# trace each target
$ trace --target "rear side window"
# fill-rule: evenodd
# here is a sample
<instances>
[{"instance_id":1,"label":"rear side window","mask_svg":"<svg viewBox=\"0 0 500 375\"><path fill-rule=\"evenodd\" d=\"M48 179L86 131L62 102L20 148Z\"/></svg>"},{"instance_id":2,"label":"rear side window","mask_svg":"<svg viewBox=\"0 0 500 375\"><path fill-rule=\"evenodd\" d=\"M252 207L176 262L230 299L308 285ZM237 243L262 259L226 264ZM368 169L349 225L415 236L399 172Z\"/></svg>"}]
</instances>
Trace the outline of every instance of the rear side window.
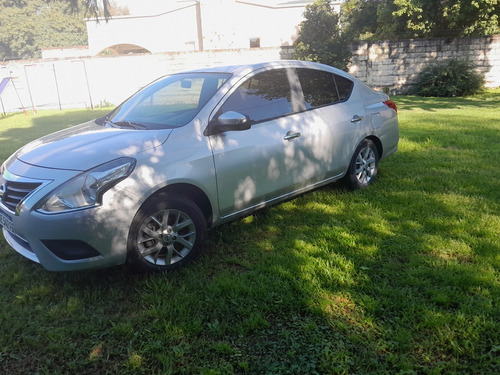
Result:
<instances>
[{"instance_id":1,"label":"rear side window","mask_svg":"<svg viewBox=\"0 0 500 375\"><path fill-rule=\"evenodd\" d=\"M304 96L306 107L308 109L314 108L334 103L339 101L339 98L335 84L333 74L319 70L305 69L298 69L297 72Z\"/></svg>"},{"instance_id":2,"label":"rear side window","mask_svg":"<svg viewBox=\"0 0 500 375\"><path fill-rule=\"evenodd\" d=\"M267 120L287 115L292 113L292 109L291 92L286 71L285 69L279 69L277 70L267 71L257 74L246 81L229 97L222 107L222 113L229 111L235 111L248 116L253 123Z\"/></svg>"},{"instance_id":3,"label":"rear side window","mask_svg":"<svg viewBox=\"0 0 500 375\"><path fill-rule=\"evenodd\" d=\"M352 91L352 90L354 83L350 80L344 77L338 75L334 75L339 95L340 101L343 101L348 99Z\"/></svg>"},{"instance_id":4,"label":"rear side window","mask_svg":"<svg viewBox=\"0 0 500 375\"><path fill-rule=\"evenodd\" d=\"M324 71L308 69L297 69L297 72L302 89L305 101L306 109L311 109L343 101L348 99L351 93L353 86L353 81L338 75Z\"/></svg>"}]
</instances>

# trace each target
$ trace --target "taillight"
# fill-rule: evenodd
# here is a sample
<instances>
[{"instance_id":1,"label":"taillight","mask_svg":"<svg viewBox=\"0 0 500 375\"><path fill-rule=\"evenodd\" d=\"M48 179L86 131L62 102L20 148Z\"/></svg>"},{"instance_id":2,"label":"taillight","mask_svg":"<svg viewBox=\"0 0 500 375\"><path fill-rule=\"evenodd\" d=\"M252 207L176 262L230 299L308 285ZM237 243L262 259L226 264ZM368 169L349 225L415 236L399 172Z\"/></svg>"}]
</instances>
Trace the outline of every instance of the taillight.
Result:
<instances>
[{"instance_id":1,"label":"taillight","mask_svg":"<svg viewBox=\"0 0 500 375\"><path fill-rule=\"evenodd\" d=\"M388 106L388 107L393 109L397 114L397 107L395 103L396 102L394 102L390 100L386 100L388 101L384 101L384 104Z\"/></svg>"}]
</instances>

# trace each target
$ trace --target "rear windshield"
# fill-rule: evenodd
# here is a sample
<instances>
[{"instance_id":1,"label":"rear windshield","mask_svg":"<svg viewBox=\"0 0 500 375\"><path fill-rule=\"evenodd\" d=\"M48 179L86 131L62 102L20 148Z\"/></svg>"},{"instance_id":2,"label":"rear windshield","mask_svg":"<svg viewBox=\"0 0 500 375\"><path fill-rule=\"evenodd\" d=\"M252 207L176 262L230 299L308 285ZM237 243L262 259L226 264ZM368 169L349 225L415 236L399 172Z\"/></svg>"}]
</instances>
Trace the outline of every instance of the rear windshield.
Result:
<instances>
[{"instance_id":1,"label":"rear windshield","mask_svg":"<svg viewBox=\"0 0 500 375\"><path fill-rule=\"evenodd\" d=\"M180 127L189 123L227 80L230 76L229 74L209 73L188 73L169 76L158 80L141 90L119 106L108 116L106 124L119 127L125 126L140 129L159 129Z\"/></svg>"}]
</instances>

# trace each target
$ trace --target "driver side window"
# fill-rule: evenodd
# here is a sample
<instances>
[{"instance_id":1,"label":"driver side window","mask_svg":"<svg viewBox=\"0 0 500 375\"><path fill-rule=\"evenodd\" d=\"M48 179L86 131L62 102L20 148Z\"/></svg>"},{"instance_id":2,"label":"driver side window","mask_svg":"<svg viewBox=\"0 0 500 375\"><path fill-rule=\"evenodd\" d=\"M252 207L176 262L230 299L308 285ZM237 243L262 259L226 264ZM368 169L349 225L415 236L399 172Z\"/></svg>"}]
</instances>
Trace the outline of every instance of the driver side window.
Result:
<instances>
[{"instance_id":1,"label":"driver side window","mask_svg":"<svg viewBox=\"0 0 500 375\"><path fill-rule=\"evenodd\" d=\"M286 69L279 69L259 73L250 78L241 85L228 99L223 105L221 109L222 113L230 111L238 112L249 117L252 124L287 115L293 112L290 86L288 80Z\"/></svg>"}]
</instances>

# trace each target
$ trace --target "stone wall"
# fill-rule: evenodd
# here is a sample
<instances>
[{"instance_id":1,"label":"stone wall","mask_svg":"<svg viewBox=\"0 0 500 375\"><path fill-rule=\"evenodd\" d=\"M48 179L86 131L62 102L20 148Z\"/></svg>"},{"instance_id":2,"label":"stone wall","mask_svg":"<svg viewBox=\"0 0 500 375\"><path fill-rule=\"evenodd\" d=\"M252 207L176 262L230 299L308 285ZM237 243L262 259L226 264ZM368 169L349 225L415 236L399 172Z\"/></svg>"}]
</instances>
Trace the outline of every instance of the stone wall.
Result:
<instances>
[{"instance_id":1,"label":"stone wall","mask_svg":"<svg viewBox=\"0 0 500 375\"><path fill-rule=\"evenodd\" d=\"M388 87L392 92L404 93L410 88L416 77L423 67L433 62L453 58L458 58L468 60L474 63L478 72L484 75L487 87L500 87L500 34L490 37L431 39L421 39L394 41L364 42L353 45L354 55L349 69L352 74L376 88Z\"/></svg>"}]
</instances>

